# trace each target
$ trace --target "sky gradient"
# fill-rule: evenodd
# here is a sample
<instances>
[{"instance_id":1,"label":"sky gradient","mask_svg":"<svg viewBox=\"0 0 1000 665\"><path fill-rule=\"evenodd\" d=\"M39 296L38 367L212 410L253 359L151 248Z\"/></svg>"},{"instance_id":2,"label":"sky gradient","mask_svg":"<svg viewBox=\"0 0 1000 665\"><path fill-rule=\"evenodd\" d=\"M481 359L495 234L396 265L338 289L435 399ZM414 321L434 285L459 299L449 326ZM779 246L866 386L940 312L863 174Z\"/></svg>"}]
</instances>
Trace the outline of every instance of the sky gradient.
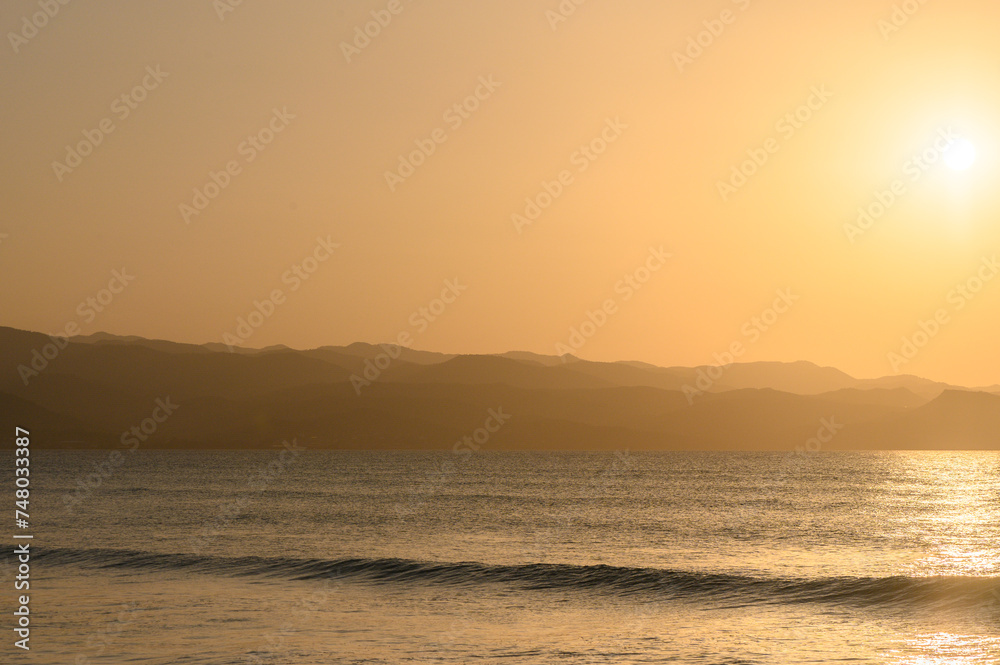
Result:
<instances>
[{"instance_id":1,"label":"sky gradient","mask_svg":"<svg viewBox=\"0 0 1000 665\"><path fill-rule=\"evenodd\" d=\"M740 343L740 360L808 360L866 378L901 372L972 386L999 383L995 334L1000 325L998 149L1000 54L997 3L969 0L945 3L738 1L693 2L412 2L148 2L62 5L35 30L28 26L39 4L18 0L4 14L3 78L0 243L3 325L56 334L74 322L84 334L100 331L199 343L220 341L258 310L246 347L281 343L298 348L412 337L413 348L460 353L569 350L591 360L635 359L663 365L715 364ZM975 162L965 170L950 169L942 156L958 139L975 148Z\"/></svg>"}]
</instances>

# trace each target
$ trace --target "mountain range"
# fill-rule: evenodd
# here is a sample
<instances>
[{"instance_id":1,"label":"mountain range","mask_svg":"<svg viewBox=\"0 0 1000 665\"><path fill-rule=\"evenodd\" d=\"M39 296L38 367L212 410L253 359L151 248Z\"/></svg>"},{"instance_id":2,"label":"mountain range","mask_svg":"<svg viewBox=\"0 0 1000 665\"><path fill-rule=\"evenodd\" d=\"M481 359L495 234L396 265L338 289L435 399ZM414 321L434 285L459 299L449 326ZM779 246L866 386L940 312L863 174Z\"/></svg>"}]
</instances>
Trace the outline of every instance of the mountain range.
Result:
<instances>
[{"instance_id":1,"label":"mountain range","mask_svg":"<svg viewBox=\"0 0 1000 665\"><path fill-rule=\"evenodd\" d=\"M719 367L661 367L639 362L593 362L574 357L515 352L493 355L454 355L363 343L298 351L281 345L259 349L229 348L221 344L194 345L101 333L64 339L0 326L0 415L9 431L18 426L32 431L32 446L54 448L238 449L275 447L293 438L306 448L357 450L686 450L1000 449L1000 385L972 389L905 375L861 380L838 370L809 363L755 362Z\"/></svg>"}]
</instances>

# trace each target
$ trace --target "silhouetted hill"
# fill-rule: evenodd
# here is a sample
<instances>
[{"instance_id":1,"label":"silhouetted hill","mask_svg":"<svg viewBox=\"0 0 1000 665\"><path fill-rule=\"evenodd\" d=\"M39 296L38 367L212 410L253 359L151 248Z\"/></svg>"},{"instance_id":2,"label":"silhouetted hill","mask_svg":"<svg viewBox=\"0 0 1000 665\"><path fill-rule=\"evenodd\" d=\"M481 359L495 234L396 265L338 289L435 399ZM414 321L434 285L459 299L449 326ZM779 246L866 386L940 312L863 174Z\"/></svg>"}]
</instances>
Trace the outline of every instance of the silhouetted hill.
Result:
<instances>
[{"instance_id":1,"label":"silhouetted hill","mask_svg":"<svg viewBox=\"0 0 1000 665\"><path fill-rule=\"evenodd\" d=\"M664 368L637 362L603 363L526 353L452 356L403 349L387 364L384 346L363 344L298 351L279 346L266 349L217 350L213 345L191 345L101 334L64 341L28 331L0 327L0 403L5 427L21 426L42 434L34 440L38 447L120 447L123 433L144 422L151 426L158 398L178 406L141 445L148 448L271 448L283 439L297 438L319 449L449 449L482 426L491 409L511 416L483 447L488 450L755 449L778 450L813 449L1000 448L1000 396L906 376L860 381L834 369L806 363L748 363L713 369L718 378L696 395L685 393L709 368Z\"/></svg>"},{"instance_id":2,"label":"silhouetted hill","mask_svg":"<svg viewBox=\"0 0 1000 665\"><path fill-rule=\"evenodd\" d=\"M947 384L933 381L910 375L896 375L883 377L876 379L862 380L857 383L856 387L864 389L882 388L887 389L905 388L926 399L932 399L937 397L945 390L957 387Z\"/></svg>"},{"instance_id":3,"label":"silhouetted hill","mask_svg":"<svg viewBox=\"0 0 1000 665\"><path fill-rule=\"evenodd\" d=\"M817 394L849 388L857 387L858 380L834 368L822 367L809 362L801 361L792 363L766 362L737 363L724 367L720 377L714 382L733 389L766 387L778 390L800 394ZM710 371L717 368L702 366L694 368L670 368L683 374L686 383L694 384L701 374L711 376Z\"/></svg>"},{"instance_id":4,"label":"silhouetted hill","mask_svg":"<svg viewBox=\"0 0 1000 665\"><path fill-rule=\"evenodd\" d=\"M42 376L69 375L124 391L145 395L170 395L178 399L201 395L214 395L236 397L267 393L288 386L315 383L347 381L350 375L346 370L296 352L250 355L222 352L215 353L162 351L137 343L96 344L71 342L59 350L48 336L5 328L0 330L3 351L0 355L0 391L28 396L37 390ZM53 349L52 359L41 357L45 349Z\"/></svg>"},{"instance_id":5,"label":"silhouetted hill","mask_svg":"<svg viewBox=\"0 0 1000 665\"><path fill-rule=\"evenodd\" d=\"M1000 449L1000 397L989 393L954 390L946 390L937 398L900 416L880 420L848 431L844 439L844 445L859 446L875 442L886 449L918 449L943 450Z\"/></svg>"},{"instance_id":6,"label":"silhouetted hill","mask_svg":"<svg viewBox=\"0 0 1000 665\"><path fill-rule=\"evenodd\" d=\"M605 381L610 385L627 386L642 386L658 388L666 390L682 390L685 385L690 382L676 372L662 368L644 368L626 363L606 363L577 360L563 365L572 371ZM725 389L724 385L713 386L717 390Z\"/></svg>"},{"instance_id":7,"label":"silhouetted hill","mask_svg":"<svg viewBox=\"0 0 1000 665\"><path fill-rule=\"evenodd\" d=\"M90 428L83 423L63 413L47 409L23 398L0 392L0 425L10 441L16 427L28 430L34 443L44 447L88 447L86 442L101 440L106 448L115 446L107 440L105 431L99 428Z\"/></svg>"},{"instance_id":8,"label":"silhouetted hill","mask_svg":"<svg viewBox=\"0 0 1000 665\"><path fill-rule=\"evenodd\" d=\"M75 343L88 343L96 345L134 345L168 353L211 353L213 349L200 345L180 343L161 340L153 340L135 336L119 336L101 332L83 336L74 336L71 340ZM218 350L227 350L225 345L220 344Z\"/></svg>"},{"instance_id":9,"label":"silhouetted hill","mask_svg":"<svg viewBox=\"0 0 1000 665\"><path fill-rule=\"evenodd\" d=\"M546 367L533 362L518 361L500 356L459 356L446 361L403 374L398 371L394 374L388 374L388 378L413 383L479 384L500 383L521 388L546 389L597 388L615 385L611 382L576 371L575 365Z\"/></svg>"},{"instance_id":10,"label":"silhouetted hill","mask_svg":"<svg viewBox=\"0 0 1000 665\"><path fill-rule=\"evenodd\" d=\"M357 342L344 347L322 347L316 350L327 350L354 356L365 359L372 359L389 351L399 354L398 360L409 363L424 365L436 364L447 361L455 357L456 355L416 350L396 345L369 344Z\"/></svg>"},{"instance_id":11,"label":"silhouetted hill","mask_svg":"<svg viewBox=\"0 0 1000 665\"><path fill-rule=\"evenodd\" d=\"M852 404L814 396L800 395L768 389L741 389L719 394L704 395L690 407L665 414L663 430L682 440L699 440L707 442L712 449L781 450L802 446L822 428L824 420L847 426L868 422L897 413L902 409L876 404Z\"/></svg>"},{"instance_id":12,"label":"silhouetted hill","mask_svg":"<svg viewBox=\"0 0 1000 665\"><path fill-rule=\"evenodd\" d=\"M907 408L911 408L925 404L929 400L904 387L889 389L878 388L868 389L851 388L823 393L817 396L835 402L851 404L871 404Z\"/></svg>"},{"instance_id":13,"label":"silhouetted hill","mask_svg":"<svg viewBox=\"0 0 1000 665\"><path fill-rule=\"evenodd\" d=\"M522 352L514 351L501 354L501 356L515 360L534 362L541 365L548 366L554 366L563 365L569 362L575 362L581 360L575 356L568 354L561 356L539 354L528 352Z\"/></svg>"}]
</instances>

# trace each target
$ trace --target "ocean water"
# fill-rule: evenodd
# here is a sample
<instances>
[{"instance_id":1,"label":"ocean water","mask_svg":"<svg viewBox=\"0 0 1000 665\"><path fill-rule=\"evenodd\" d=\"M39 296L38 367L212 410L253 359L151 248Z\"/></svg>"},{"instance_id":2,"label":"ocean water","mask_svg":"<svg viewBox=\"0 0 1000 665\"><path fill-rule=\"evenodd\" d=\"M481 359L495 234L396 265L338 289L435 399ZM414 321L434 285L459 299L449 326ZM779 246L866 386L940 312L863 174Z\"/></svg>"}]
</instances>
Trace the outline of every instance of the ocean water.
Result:
<instances>
[{"instance_id":1,"label":"ocean water","mask_svg":"<svg viewBox=\"0 0 1000 665\"><path fill-rule=\"evenodd\" d=\"M14 653L12 634L0 652L29 663L368 664L440 663L525 664L673 663L712 664L878 663L947 664L1000 663L1000 453L871 453L455 454L294 452L125 452L111 464L108 452L37 451L32 460L32 651ZM5 583L3 613L8 617L14 594ZM1 563L8 581L15 565L9 555Z\"/></svg>"}]
</instances>

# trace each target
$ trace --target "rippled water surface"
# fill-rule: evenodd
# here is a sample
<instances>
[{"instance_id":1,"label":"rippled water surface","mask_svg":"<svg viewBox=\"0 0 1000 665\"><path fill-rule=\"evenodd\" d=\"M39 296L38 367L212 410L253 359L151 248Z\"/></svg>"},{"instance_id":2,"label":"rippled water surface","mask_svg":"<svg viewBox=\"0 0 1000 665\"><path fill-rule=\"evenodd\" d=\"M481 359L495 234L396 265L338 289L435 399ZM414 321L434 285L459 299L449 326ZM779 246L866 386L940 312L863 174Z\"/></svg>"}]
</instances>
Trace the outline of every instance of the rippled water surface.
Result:
<instances>
[{"instance_id":1,"label":"rippled water surface","mask_svg":"<svg viewBox=\"0 0 1000 665\"><path fill-rule=\"evenodd\" d=\"M377 454L306 452L294 456L276 451L245 453L136 452L111 469L106 452L41 452L34 459L33 649L25 662L46 663L567 663L824 663L836 661L933 664L1000 663L1000 455L993 453L698 454Z\"/></svg>"}]
</instances>

